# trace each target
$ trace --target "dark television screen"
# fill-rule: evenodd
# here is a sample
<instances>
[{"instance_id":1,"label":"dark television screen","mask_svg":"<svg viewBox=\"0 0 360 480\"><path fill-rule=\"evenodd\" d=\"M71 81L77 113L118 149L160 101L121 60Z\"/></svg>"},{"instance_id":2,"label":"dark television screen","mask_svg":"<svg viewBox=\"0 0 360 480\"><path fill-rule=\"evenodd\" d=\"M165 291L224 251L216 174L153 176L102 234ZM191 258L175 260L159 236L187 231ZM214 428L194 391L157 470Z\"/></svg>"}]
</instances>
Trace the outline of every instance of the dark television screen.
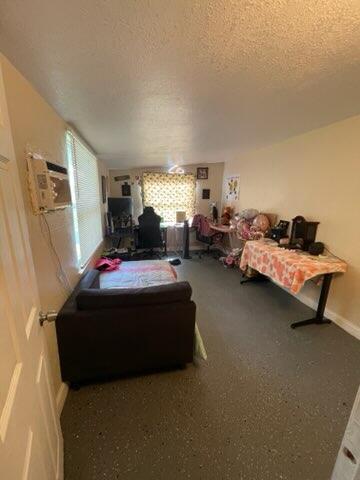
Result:
<instances>
[{"instance_id":1,"label":"dark television screen","mask_svg":"<svg viewBox=\"0 0 360 480\"><path fill-rule=\"evenodd\" d=\"M118 217L121 216L128 215L132 215L132 199L130 198L113 198L109 197L108 200L108 210L111 212L112 216Z\"/></svg>"}]
</instances>

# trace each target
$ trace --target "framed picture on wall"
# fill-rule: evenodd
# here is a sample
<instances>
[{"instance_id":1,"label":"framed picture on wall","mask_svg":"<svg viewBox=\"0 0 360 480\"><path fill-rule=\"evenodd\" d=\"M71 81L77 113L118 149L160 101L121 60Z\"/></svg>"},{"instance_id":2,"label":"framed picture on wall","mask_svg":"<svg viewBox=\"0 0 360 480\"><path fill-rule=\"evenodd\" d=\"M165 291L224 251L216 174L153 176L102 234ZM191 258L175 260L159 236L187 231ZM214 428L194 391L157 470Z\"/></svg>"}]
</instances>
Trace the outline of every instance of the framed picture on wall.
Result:
<instances>
[{"instance_id":1,"label":"framed picture on wall","mask_svg":"<svg viewBox=\"0 0 360 480\"><path fill-rule=\"evenodd\" d=\"M124 197L131 196L131 185L126 182L121 186L122 192L122 196Z\"/></svg>"},{"instance_id":2,"label":"framed picture on wall","mask_svg":"<svg viewBox=\"0 0 360 480\"><path fill-rule=\"evenodd\" d=\"M106 178L105 176L101 176L101 181L102 199L102 203L106 203L107 197L107 185Z\"/></svg>"},{"instance_id":3,"label":"framed picture on wall","mask_svg":"<svg viewBox=\"0 0 360 480\"><path fill-rule=\"evenodd\" d=\"M197 179L202 180L208 179L208 167L198 167L197 170Z\"/></svg>"},{"instance_id":4,"label":"framed picture on wall","mask_svg":"<svg viewBox=\"0 0 360 480\"><path fill-rule=\"evenodd\" d=\"M203 189L202 192L202 199L210 199L210 189Z\"/></svg>"}]
</instances>

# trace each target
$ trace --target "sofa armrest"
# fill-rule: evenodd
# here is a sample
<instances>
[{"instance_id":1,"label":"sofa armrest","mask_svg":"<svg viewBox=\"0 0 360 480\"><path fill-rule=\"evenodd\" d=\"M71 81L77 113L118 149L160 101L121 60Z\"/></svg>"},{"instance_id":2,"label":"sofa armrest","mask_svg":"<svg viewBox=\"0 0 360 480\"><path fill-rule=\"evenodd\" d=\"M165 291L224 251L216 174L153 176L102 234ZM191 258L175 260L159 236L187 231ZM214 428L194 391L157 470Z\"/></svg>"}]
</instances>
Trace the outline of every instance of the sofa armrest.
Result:
<instances>
[{"instance_id":1,"label":"sofa armrest","mask_svg":"<svg viewBox=\"0 0 360 480\"><path fill-rule=\"evenodd\" d=\"M79 310L95 310L111 308L146 305L165 304L177 302L185 302L190 301L192 293L191 285L187 282L176 282L168 284L142 288L116 289L98 289L94 288L82 289L78 294L76 298L77 306Z\"/></svg>"},{"instance_id":2,"label":"sofa armrest","mask_svg":"<svg viewBox=\"0 0 360 480\"><path fill-rule=\"evenodd\" d=\"M88 271L83 275L78 283L62 307L59 313L75 313L77 310L77 296L82 290L99 288L100 279L99 278L100 272L95 269Z\"/></svg>"}]
</instances>

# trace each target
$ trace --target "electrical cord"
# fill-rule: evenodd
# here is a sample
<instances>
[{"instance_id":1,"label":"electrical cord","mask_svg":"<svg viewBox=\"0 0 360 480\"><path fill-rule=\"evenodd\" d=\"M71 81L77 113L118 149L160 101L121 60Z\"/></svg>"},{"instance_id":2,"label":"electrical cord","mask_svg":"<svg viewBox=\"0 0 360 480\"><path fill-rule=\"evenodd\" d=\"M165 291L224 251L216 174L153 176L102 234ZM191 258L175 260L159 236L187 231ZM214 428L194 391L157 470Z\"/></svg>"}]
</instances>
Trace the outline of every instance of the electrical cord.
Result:
<instances>
[{"instance_id":1,"label":"electrical cord","mask_svg":"<svg viewBox=\"0 0 360 480\"><path fill-rule=\"evenodd\" d=\"M345 260L336 255L329 249L328 249L325 245L324 250L327 252L333 257L334 257L341 261L345 262Z\"/></svg>"},{"instance_id":2,"label":"electrical cord","mask_svg":"<svg viewBox=\"0 0 360 480\"><path fill-rule=\"evenodd\" d=\"M62 286L66 291L67 293L71 293L72 289L70 283L62 266L61 261L54 244L50 227L48 222L44 213L41 213L39 219L41 232L45 240L50 248L52 255L55 259L58 265L57 277L60 282ZM47 230L47 236L44 232L42 220L43 220L46 226Z\"/></svg>"},{"instance_id":3,"label":"electrical cord","mask_svg":"<svg viewBox=\"0 0 360 480\"><path fill-rule=\"evenodd\" d=\"M346 263L345 260L344 260L333 253L331 250L324 246L324 251L328 252L331 256L332 257L337 259ZM311 278L310 281L315 284L318 285L319 281L317 277L313 278Z\"/></svg>"}]
</instances>

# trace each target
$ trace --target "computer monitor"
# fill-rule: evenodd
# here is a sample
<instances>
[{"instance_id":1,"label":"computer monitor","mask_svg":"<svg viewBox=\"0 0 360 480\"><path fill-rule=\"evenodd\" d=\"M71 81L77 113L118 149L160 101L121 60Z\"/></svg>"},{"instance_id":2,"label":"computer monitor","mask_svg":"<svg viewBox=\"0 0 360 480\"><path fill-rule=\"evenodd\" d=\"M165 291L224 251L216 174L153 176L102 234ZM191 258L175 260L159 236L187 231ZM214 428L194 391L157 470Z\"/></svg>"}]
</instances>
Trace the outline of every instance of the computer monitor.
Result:
<instances>
[{"instance_id":1,"label":"computer monitor","mask_svg":"<svg viewBox=\"0 0 360 480\"><path fill-rule=\"evenodd\" d=\"M114 217L119 217L132 215L132 199L130 198L125 197L119 198L113 198L109 197L108 200L108 209Z\"/></svg>"}]
</instances>

